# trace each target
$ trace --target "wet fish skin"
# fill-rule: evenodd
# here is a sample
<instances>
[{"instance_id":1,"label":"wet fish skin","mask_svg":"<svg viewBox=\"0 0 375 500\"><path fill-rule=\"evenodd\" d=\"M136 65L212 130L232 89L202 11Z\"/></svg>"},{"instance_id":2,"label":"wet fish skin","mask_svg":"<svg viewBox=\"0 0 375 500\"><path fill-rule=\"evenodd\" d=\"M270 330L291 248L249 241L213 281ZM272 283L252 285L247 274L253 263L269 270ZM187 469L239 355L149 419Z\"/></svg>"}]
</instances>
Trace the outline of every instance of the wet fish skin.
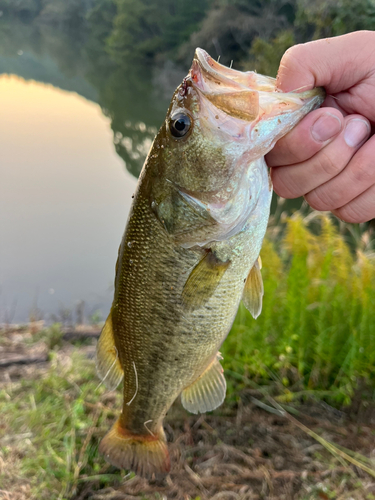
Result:
<instances>
[{"instance_id":1,"label":"wet fish skin","mask_svg":"<svg viewBox=\"0 0 375 500\"><path fill-rule=\"evenodd\" d=\"M272 188L263 155L308 112L322 102L323 94L318 89L297 95L276 93L274 80L254 73L241 73L219 65L198 48L190 73L175 92L164 123L155 139L141 174L124 236L120 246L116 272L114 302L97 346L97 370L104 383L112 390L124 379L124 401L122 413L100 445L100 450L108 461L120 468L130 469L146 477L169 470L170 464L162 422L169 408L181 392L184 407L194 413L212 410L221 404L225 396L225 381L219 361L218 350L230 329L244 291L249 290L247 305L255 316L260 313L262 290L260 271L257 261L268 222ZM174 117L179 113L188 116L192 125L187 134L178 139L170 133Z\"/></svg>"}]
</instances>

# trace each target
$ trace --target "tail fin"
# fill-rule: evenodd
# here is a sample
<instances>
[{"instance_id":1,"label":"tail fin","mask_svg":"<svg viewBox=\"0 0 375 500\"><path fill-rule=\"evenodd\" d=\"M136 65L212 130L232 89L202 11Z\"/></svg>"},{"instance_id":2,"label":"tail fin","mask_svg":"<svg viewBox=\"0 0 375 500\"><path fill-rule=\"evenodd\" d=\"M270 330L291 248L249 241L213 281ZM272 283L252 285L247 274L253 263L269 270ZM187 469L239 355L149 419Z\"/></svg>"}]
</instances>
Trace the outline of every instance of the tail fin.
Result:
<instances>
[{"instance_id":1,"label":"tail fin","mask_svg":"<svg viewBox=\"0 0 375 500\"><path fill-rule=\"evenodd\" d=\"M132 434L122 427L121 423L118 419L109 432L105 435L100 444L99 451L104 455L105 459L113 465L121 469L131 470L143 477L150 478L153 473L167 473L170 469L170 460L164 432L161 425L158 434L138 435Z\"/></svg>"}]
</instances>

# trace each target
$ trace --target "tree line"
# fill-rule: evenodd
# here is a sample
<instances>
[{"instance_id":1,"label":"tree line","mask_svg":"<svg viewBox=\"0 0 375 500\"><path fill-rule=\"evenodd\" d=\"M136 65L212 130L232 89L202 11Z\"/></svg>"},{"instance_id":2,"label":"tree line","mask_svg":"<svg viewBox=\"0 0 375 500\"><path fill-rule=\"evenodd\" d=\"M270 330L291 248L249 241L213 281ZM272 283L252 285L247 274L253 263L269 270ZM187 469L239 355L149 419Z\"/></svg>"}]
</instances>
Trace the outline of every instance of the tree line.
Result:
<instances>
[{"instance_id":1,"label":"tree line","mask_svg":"<svg viewBox=\"0 0 375 500\"><path fill-rule=\"evenodd\" d=\"M0 9L3 14L23 20L52 25L66 31L79 30L88 38L95 37L108 57L116 64L157 64L166 59L171 59L181 64L189 64L194 48L199 45L216 57L220 56L225 64L233 60L238 67L247 67L251 64L258 70L274 74L281 54L288 46L315 38L334 36L360 29L375 29L375 4L373 0L285 0L69 0L0 0Z\"/></svg>"}]
</instances>

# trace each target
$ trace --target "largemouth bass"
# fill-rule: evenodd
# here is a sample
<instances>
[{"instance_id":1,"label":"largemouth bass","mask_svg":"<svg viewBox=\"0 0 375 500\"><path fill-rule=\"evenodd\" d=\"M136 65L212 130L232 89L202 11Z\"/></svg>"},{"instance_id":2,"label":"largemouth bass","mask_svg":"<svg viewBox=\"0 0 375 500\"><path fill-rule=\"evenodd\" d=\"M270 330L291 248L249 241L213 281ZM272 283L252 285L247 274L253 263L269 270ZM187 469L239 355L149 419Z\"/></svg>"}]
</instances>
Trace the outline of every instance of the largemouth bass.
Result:
<instances>
[{"instance_id":1,"label":"largemouth bass","mask_svg":"<svg viewBox=\"0 0 375 500\"><path fill-rule=\"evenodd\" d=\"M99 445L107 461L120 468L129 469L146 477L171 469L162 420L180 393L183 406L191 413L209 412L222 404L227 389L218 349L231 329L241 298L255 319L261 312L263 291L259 255L269 216L272 187L264 156L302 117L322 103L325 94L320 88L301 93L280 93L275 90L275 80L252 72L240 72L220 65L201 49L197 49L188 75L174 93L166 118L154 141L141 173L124 236L120 246L116 270L114 301L97 346L97 372L108 388L113 390L123 380L124 403L121 415Z\"/></svg>"}]
</instances>

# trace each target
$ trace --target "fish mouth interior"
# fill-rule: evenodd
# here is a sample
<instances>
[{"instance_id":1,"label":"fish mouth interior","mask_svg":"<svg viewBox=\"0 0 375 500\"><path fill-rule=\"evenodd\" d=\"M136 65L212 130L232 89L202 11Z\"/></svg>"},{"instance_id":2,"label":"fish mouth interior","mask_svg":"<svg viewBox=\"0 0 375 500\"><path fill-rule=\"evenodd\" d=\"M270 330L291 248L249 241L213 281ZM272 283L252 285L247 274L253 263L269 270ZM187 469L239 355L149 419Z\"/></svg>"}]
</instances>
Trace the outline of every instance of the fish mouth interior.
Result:
<instances>
[{"instance_id":1,"label":"fish mouth interior","mask_svg":"<svg viewBox=\"0 0 375 500\"><path fill-rule=\"evenodd\" d=\"M258 117L266 115L271 116L292 112L302 108L313 99L321 101L324 99L324 89L318 88L299 93L295 92L285 93L276 90L276 79L258 74L252 71L242 72L224 66L213 59L202 49L197 47L190 72L190 77L194 87L209 101L228 115L247 121L253 121Z\"/></svg>"},{"instance_id":2,"label":"fish mouth interior","mask_svg":"<svg viewBox=\"0 0 375 500\"><path fill-rule=\"evenodd\" d=\"M243 73L224 66L212 59L204 50L197 48L195 54L190 74L194 87L209 101L218 109L233 117L250 122L255 120L259 112L259 97L258 92L249 87L248 83Z\"/></svg>"}]
</instances>

